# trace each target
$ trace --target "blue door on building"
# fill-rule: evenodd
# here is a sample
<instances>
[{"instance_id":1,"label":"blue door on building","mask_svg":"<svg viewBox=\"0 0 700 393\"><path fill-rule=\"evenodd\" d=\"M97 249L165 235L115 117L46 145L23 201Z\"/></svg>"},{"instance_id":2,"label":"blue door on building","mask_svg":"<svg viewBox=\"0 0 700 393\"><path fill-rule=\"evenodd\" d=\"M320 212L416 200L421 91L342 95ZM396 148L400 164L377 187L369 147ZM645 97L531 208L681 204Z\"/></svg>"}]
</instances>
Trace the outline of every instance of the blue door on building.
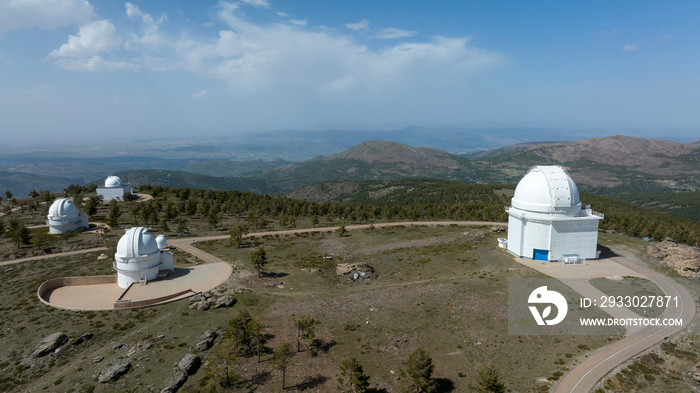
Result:
<instances>
[{"instance_id":1,"label":"blue door on building","mask_svg":"<svg viewBox=\"0 0 700 393\"><path fill-rule=\"evenodd\" d=\"M548 261L548 250L537 249L533 249L533 260L539 260Z\"/></svg>"}]
</instances>

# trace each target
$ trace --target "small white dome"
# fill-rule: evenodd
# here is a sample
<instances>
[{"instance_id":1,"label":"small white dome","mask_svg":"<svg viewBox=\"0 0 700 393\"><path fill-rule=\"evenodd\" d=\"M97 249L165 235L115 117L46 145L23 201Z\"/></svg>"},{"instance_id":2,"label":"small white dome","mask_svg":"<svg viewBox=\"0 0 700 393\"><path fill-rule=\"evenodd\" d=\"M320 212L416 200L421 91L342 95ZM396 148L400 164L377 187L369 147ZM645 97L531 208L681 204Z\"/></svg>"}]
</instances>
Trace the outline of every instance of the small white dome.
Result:
<instances>
[{"instance_id":1,"label":"small white dome","mask_svg":"<svg viewBox=\"0 0 700 393\"><path fill-rule=\"evenodd\" d=\"M69 198L60 198L56 199L49 209L48 216L49 219L54 218L68 217L70 218L79 216L76 208Z\"/></svg>"},{"instance_id":2,"label":"small white dome","mask_svg":"<svg viewBox=\"0 0 700 393\"><path fill-rule=\"evenodd\" d=\"M108 176L105 182L105 187L110 188L122 187L123 185L122 180L117 176Z\"/></svg>"},{"instance_id":3,"label":"small white dome","mask_svg":"<svg viewBox=\"0 0 700 393\"><path fill-rule=\"evenodd\" d=\"M546 213L553 212L563 212L574 213L580 209L581 205L578 188L574 182L563 167L559 166L536 166L531 168L528 172L518 184L511 202L512 206L516 208L529 211Z\"/></svg>"},{"instance_id":4,"label":"small white dome","mask_svg":"<svg viewBox=\"0 0 700 393\"><path fill-rule=\"evenodd\" d=\"M155 238L156 242L157 245L160 250L163 250L167 248L167 242L166 238L162 233Z\"/></svg>"},{"instance_id":5,"label":"small white dome","mask_svg":"<svg viewBox=\"0 0 700 393\"><path fill-rule=\"evenodd\" d=\"M146 257L160 252L155 238L150 234L146 228L142 227L129 228L119 241L117 247L115 258L127 261L141 257Z\"/></svg>"}]
</instances>

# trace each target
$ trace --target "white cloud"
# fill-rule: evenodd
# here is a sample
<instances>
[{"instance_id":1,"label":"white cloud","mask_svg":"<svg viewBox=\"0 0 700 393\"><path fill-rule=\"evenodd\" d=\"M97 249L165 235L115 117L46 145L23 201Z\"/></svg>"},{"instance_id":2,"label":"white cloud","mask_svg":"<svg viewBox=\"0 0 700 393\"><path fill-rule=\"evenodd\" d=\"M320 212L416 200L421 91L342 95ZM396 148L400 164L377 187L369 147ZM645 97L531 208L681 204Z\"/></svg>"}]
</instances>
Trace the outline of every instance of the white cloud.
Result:
<instances>
[{"instance_id":1,"label":"white cloud","mask_svg":"<svg viewBox=\"0 0 700 393\"><path fill-rule=\"evenodd\" d=\"M667 34L667 35L660 37L659 40L667 40L672 38L672 35L671 34Z\"/></svg>"},{"instance_id":2,"label":"white cloud","mask_svg":"<svg viewBox=\"0 0 700 393\"><path fill-rule=\"evenodd\" d=\"M122 40L116 34L114 25L107 20L102 19L88 24L81 27L77 35L69 35L68 42L64 44L58 49L51 52L49 56L58 57L90 57L99 53L106 52L110 52L119 49Z\"/></svg>"},{"instance_id":3,"label":"white cloud","mask_svg":"<svg viewBox=\"0 0 700 393\"><path fill-rule=\"evenodd\" d=\"M300 20L302 19L293 19L295 20L290 20L290 23L301 26L303 26L307 25L307 21L306 19Z\"/></svg>"},{"instance_id":4,"label":"white cloud","mask_svg":"<svg viewBox=\"0 0 700 393\"><path fill-rule=\"evenodd\" d=\"M625 51L633 51L638 49L639 47L638 45L634 44L625 44L622 49Z\"/></svg>"},{"instance_id":5,"label":"white cloud","mask_svg":"<svg viewBox=\"0 0 700 393\"><path fill-rule=\"evenodd\" d=\"M258 7L266 8L270 8L270 3L266 0L241 0L241 2L250 5Z\"/></svg>"},{"instance_id":6,"label":"white cloud","mask_svg":"<svg viewBox=\"0 0 700 393\"><path fill-rule=\"evenodd\" d=\"M56 61L57 65L65 69L73 71L87 71L94 72L117 71L138 71L140 66L125 60L119 60L105 59L99 55L95 55L90 57L75 57L61 58Z\"/></svg>"},{"instance_id":7,"label":"white cloud","mask_svg":"<svg viewBox=\"0 0 700 393\"><path fill-rule=\"evenodd\" d=\"M359 22L355 23L350 23L343 25L347 28L351 30L359 31L364 30L368 30L369 28L369 21L366 19L364 19Z\"/></svg>"},{"instance_id":8,"label":"white cloud","mask_svg":"<svg viewBox=\"0 0 700 393\"><path fill-rule=\"evenodd\" d=\"M417 31L412 31L395 28L383 28L376 36L376 38L385 39L389 39L404 38L413 36L417 34Z\"/></svg>"},{"instance_id":9,"label":"white cloud","mask_svg":"<svg viewBox=\"0 0 700 393\"><path fill-rule=\"evenodd\" d=\"M277 12L276 15L282 17L289 17L289 14L285 12Z\"/></svg>"},{"instance_id":10,"label":"white cloud","mask_svg":"<svg viewBox=\"0 0 700 393\"><path fill-rule=\"evenodd\" d=\"M5 31L36 27L46 29L52 29L58 27L74 24L85 24L93 18L94 12L92 5L87 0L2 0L0 3L0 34L4 33Z\"/></svg>"},{"instance_id":11,"label":"white cloud","mask_svg":"<svg viewBox=\"0 0 700 393\"><path fill-rule=\"evenodd\" d=\"M205 89L193 94L192 99L195 100L201 100L206 98L207 94L207 90Z\"/></svg>"},{"instance_id":12,"label":"white cloud","mask_svg":"<svg viewBox=\"0 0 700 393\"><path fill-rule=\"evenodd\" d=\"M129 18L136 19L140 19L142 23L142 36L133 35L127 43L128 49L133 49L135 45L141 44L150 45L154 47L162 46L167 44L168 40L159 33L159 27L166 18L162 17L155 21L150 14L143 12L136 6L128 2L125 4L126 10L126 14Z\"/></svg>"},{"instance_id":13,"label":"white cloud","mask_svg":"<svg viewBox=\"0 0 700 393\"><path fill-rule=\"evenodd\" d=\"M349 93L358 94L390 94L400 89L407 91L418 86L453 86L504 63L505 58L498 53L477 48L465 37L438 37L426 42L404 42L416 32L389 28L378 33L383 38L405 39L394 45L379 46L371 48L358 42L353 34L340 34L334 29L323 30L304 28L302 23L295 26L283 23L261 24L251 22L240 14L238 3L219 2L218 7L218 18L228 27L218 31L218 36L206 39L186 33L165 35L166 20L156 20L131 3L126 3L126 15L141 22L140 31L136 34L127 31L121 34L130 38L120 47L121 41L110 21L102 20L83 26L76 36L70 36L67 43L51 53L60 67L78 71L136 71L144 69L156 72L184 71L197 76L225 80L236 94L263 94L267 91L288 90L319 97ZM369 29L369 22L365 20L350 26L356 29ZM144 44L148 42L168 42L158 46ZM151 35L159 40L146 40Z\"/></svg>"}]
</instances>

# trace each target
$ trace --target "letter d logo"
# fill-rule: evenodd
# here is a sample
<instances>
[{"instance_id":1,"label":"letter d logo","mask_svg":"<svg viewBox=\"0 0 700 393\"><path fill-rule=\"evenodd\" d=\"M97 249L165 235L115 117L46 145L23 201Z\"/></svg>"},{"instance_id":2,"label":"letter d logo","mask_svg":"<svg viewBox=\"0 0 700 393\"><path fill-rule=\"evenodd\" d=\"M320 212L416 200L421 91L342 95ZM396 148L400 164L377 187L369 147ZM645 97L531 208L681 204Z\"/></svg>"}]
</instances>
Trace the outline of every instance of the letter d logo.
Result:
<instances>
[{"instance_id":1,"label":"letter d logo","mask_svg":"<svg viewBox=\"0 0 700 393\"><path fill-rule=\"evenodd\" d=\"M547 320L545 320L551 313L552 307L548 306L544 309L541 315L535 306L528 306L531 312L538 325L555 325L561 322L566 316L568 309L566 300L559 292L548 290L546 286L535 288L528 298L528 304L542 304L542 303L555 305L557 308L557 314L555 318Z\"/></svg>"}]
</instances>

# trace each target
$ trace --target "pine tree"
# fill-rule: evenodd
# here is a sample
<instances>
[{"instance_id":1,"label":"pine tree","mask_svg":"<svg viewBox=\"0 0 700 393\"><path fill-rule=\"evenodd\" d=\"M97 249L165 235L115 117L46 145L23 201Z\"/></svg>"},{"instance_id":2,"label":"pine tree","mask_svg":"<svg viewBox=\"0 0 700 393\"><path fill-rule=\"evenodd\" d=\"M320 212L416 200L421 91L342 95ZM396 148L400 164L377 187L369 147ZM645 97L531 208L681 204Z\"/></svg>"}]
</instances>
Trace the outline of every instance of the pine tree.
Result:
<instances>
[{"instance_id":1,"label":"pine tree","mask_svg":"<svg viewBox=\"0 0 700 393\"><path fill-rule=\"evenodd\" d=\"M266 252L261 244L258 249L251 254L251 260L252 264L256 267L258 274L258 278L262 277L261 276L261 269L267 262Z\"/></svg>"},{"instance_id":2,"label":"pine tree","mask_svg":"<svg viewBox=\"0 0 700 393\"><path fill-rule=\"evenodd\" d=\"M347 232L347 231L344 224L341 224L336 231L342 238Z\"/></svg>"},{"instance_id":3,"label":"pine tree","mask_svg":"<svg viewBox=\"0 0 700 393\"><path fill-rule=\"evenodd\" d=\"M500 379L499 373L498 372L492 363L484 363L479 369L478 385L469 387L474 391L480 393L505 393L507 389Z\"/></svg>"},{"instance_id":4,"label":"pine tree","mask_svg":"<svg viewBox=\"0 0 700 393\"><path fill-rule=\"evenodd\" d=\"M18 220L18 219L14 218L9 221L8 230L9 237L16 243L19 249L24 244L29 244L31 240L31 234L29 229L25 226Z\"/></svg>"},{"instance_id":5,"label":"pine tree","mask_svg":"<svg viewBox=\"0 0 700 393\"><path fill-rule=\"evenodd\" d=\"M418 393L430 393L435 392L435 384L432 375L434 366L431 358L424 349L418 348L411 354L405 363L406 367L406 372L410 378L412 391Z\"/></svg>"},{"instance_id":6,"label":"pine tree","mask_svg":"<svg viewBox=\"0 0 700 393\"><path fill-rule=\"evenodd\" d=\"M339 388L345 393L363 393L367 391L370 385L369 382L370 377L365 374L364 373L362 365L358 362L356 358L352 357L342 361L340 368L341 377L338 380L340 385Z\"/></svg>"},{"instance_id":7,"label":"pine tree","mask_svg":"<svg viewBox=\"0 0 700 393\"><path fill-rule=\"evenodd\" d=\"M240 248L243 242L243 237L247 232L247 228L243 227L243 226L239 224L235 226L234 226L232 230L230 232L230 239L229 239L232 244L234 243L236 244L236 248Z\"/></svg>"},{"instance_id":8,"label":"pine tree","mask_svg":"<svg viewBox=\"0 0 700 393\"><path fill-rule=\"evenodd\" d=\"M282 372L282 390L286 389L286 370L291 363L291 359L294 355L294 352L290 343L286 342L281 344L277 351L274 352L274 356L271 362L274 368Z\"/></svg>"},{"instance_id":9,"label":"pine tree","mask_svg":"<svg viewBox=\"0 0 700 393\"><path fill-rule=\"evenodd\" d=\"M301 340L312 340L315 336L315 332L314 325L316 324L316 320L309 315L305 315L300 319L295 321L295 325L297 328L298 333L297 340L297 352L300 352L301 348Z\"/></svg>"},{"instance_id":10,"label":"pine tree","mask_svg":"<svg viewBox=\"0 0 700 393\"><path fill-rule=\"evenodd\" d=\"M119 225L118 220L121 215L121 212L116 200L112 200L110 204L110 208L107 219L107 224L112 228L118 227Z\"/></svg>"}]
</instances>

